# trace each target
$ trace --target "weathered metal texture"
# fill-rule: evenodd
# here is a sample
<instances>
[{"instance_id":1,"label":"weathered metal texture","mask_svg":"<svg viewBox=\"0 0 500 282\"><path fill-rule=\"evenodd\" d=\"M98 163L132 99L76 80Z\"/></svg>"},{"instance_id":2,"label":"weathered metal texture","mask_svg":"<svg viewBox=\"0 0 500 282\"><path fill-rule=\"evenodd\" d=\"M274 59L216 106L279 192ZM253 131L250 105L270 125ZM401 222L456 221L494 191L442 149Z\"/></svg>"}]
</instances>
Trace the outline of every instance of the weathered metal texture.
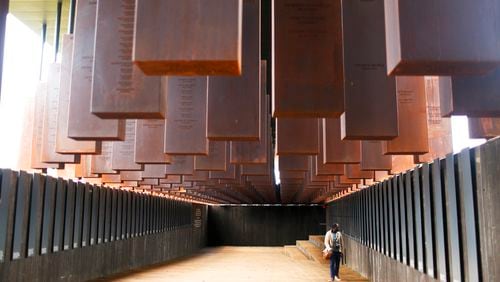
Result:
<instances>
[{"instance_id":1,"label":"weathered metal texture","mask_svg":"<svg viewBox=\"0 0 500 282\"><path fill-rule=\"evenodd\" d=\"M498 157L500 154L500 143L498 139L475 149L473 162L475 167L474 183L483 189L475 189L477 204L477 218L479 250L479 254L481 265L481 273L483 281L493 281L500 277L500 268L497 266L500 265L500 240L498 240L498 234L497 230L500 225L500 209L498 209L498 204L500 197L500 189L497 188L500 181L500 170L498 164Z\"/></svg>"},{"instance_id":2,"label":"weathered metal texture","mask_svg":"<svg viewBox=\"0 0 500 282\"><path fill-rule=\"evenodd\" d=\"M500 117L500 67L496 70L483 76L456 76L449 78L440 80L440 94L442 115L446 117L453 115L466 115L470 117Z\"/></svg>"},{"instance_id":3,"label":"weathered metal texture","mask_svg":"<svg viewBox=\"0 0 500 282\"><path fill-rule=\"evenodd\" d=\"M43 117L45 108L45 104L47 93L47 82L39 82L36 91L34 101L34 112L33 119L34 117L33 132L31 151L31 156L30 167L33 169L56 168L60 166L57 164L53 164L43 163L41 160L41 155L43 135Z\"/></svg>"},{"instance_id":4,"label":"weathered metal texture","mask_svg":"<svg viewBox=\"0 0 500 282\"><path fill-rule=\"evenodd\" d=\"M440 81L448 78L436 77L426 77L425 80L426 85L427 115L427 120L429 144L429 153L415 156L415 162L418 163L432 162L435 158L443 157L447 154L452 152L452 143L451 122L450 118L442 118L442 110L440 104L440 92L445 90L439 88Z\"/></svg>"},{"instance_id":5,"label":"weathered metal texture","mask_svg":"<svg viewBox=\"0 0 500 282\"><path fill-rule=\"evenodd\" d=\"M144 165L144 169L142 172L142 178L155 178L153 179L164 178L166 175L166 165L162 164L146 164Z\"/></svg>"},{"instance_id":6,"label":"weathered metal texture","mask_svg":"<svg viewBox=\"0 0 500 282\"><path fill-rule=\"evenodd\" d=\"M135 157L134 159L136 163L140 163L161 164L170 163L170 156L164 153L165 120L161 119L152 119L142 120L136 120L135 150Z\"/></svg>"},{"instance_id":7,"label":"weathered metal texture","mask_svg":"<svg viewBox=\"0 0 500 282\"><path fill-rule=\"evenodd\" d=\"M183 181L187 181L200 182L208 180L209 176L209 172L207 171L193 171L193 175L184 175L183 177Z\"/></svg>"},{"instance_id":8,"label":"weathered metal texture","mask_svg":"<svg viewBox=\"0 0 500 282\"><path fill-rule=\"evenodd\" d=\"M339 117L344 109L344 102L342 32L341 1L330 1L320 0L312 1L304 0L296 1L292 4L285 0L273 1L273 38L272 42L273 66L273 116L278 117Z\"/></svg>"},{"instance_id":9,"label":"weathered metal texture","mask_svg":"<svg viewBox=\"0 0 500 282\"><path fill-rule=\"evenodd\" d=\"M229 147L226 141L209 141L209 151L208 156L194 156L194 169L198 171L198 170L205 171L225 171L228 164L226 164L226 159L230 156L226 156L229 152Z\"/></svg>"},{"instance_id":10,"label":"weathered metal texture","mask_svg":"<svg viewBox=\"0 0 500 282\"><path fill-rule=\"evenodd\" d=\"M12 245L12 254L11 259L13 260L25 258L27 257L28 249L28 236L30 204L32 191L32 186L33 176L24 171L20 171L17 181L17 192L15 192L15 213L13 214ZM12 204L9 193L5 193L6 205ZM2 212L10 213L8 210L2 209ZM12 193L11 187L5 189ZM61 222L61 218L57 217L58 222ZM60 238L58 237L54 240L58 242ZM7 225L9 223L2 222Z\"/></svg>"},{"instance_id":11,"label":"weathered metal texture","mask_svg":"<svg viewBox=\"0 0 500 282\"><path fill-rule=\"evenodd\" d=\"M126 127L125 140L113 142L112 159L112 170L143 170L143 165L135 163L135 145L136 131L135 120L126 120Z\"/></svg>"},{"instance_id":12,"label":"weathered metal texture","mask_svg":"<svg viewBox=\"0 0 500 282\"><path fill-rule=\"evenodd\" d=\"M309 169L309 165L310 157L306 155L286 155L284 156L280 156L278 157L279 161L279 167L280 171L308 171Z\"/></svg>"},{"instance_id":13,"label":"weathered metal texture","mask_svg":"<svg viewBox=\"0 0 500 282\"><path fill-rule=\"evenodd\" d=\"M455 162L458 187L458 194L460 210L459 215L459 220L461 224L461 242L463 246L463 272L464 280L469 281L480 281L482 277L480 272L481 268L479 259L479 255L478 233L476 227L478 222L476 208L477 207L476 200L477 187L475 187L473 177L475 169L472 165L471 151L467 148L461 151L455 158Z\"/></svg>"},{"instance_id":14,"label":"weathered metal texture","mask_svg":"<svg viewBox=\"0 0 500 282\"><path fill-rule=\"evenodd\" d=\"M361 165L359 164L346 164L345 167L345 175L347 178L354 179L373 179L374 177L374 171L371 171L361 170Z\"/></svg>"},{"instance_id":15,"label":"weathered metal texture","mask_svg":"<svg viewBox=\"0 0 500 282\"><path fill-rule=\"evenodd\" d=\"M345 185L360 184L361 182L361 180L357 179L351 179L346 177L348 176L342 175L340 176L336 176L336 183L341 185Z\"/></svg>"},{"instance_id":16,"label":"weathered metal texture","mask_svg":"<svg viewBox=\"0 0 500 282\"><path fill-rule=\"evenodd\" d=\"M415 167L414 159L414 155L392 155L392 165L391 174L398 174L403 173Z\"/></svg>"},{"instance_id":17,"label":"weathered metal texture","mask_svg":"<svg viewBox=\"0 0 500 282\"><path fill-rule=\"evenodd\" d=\"M97 1L97 19L95 33L95 46L91 104L91 112L101 118L165 118L166 96L161 90L161 77L155 76L146 76L132 61L135 12L135 0L121 0L117 1Z\"/></svg>"},{"instance_id":18,"label":"weathered metal texture","mask_svg":"<svg viewBox=\"0 0 500 282\"><path fill-rule=\"evenodd\" d=\"M469 134L469 138L484 138L488 139L500 136L500 118L468 118Z\"/></svg>"},{"instance_id":19,"label":"weathered metal texture","mask_svg":"<svg viewBox=\"0 0 500 282\"><path fill-rule=\"evenodd\" d=\"M138 181L142 180L142 171L120 171L120 175L121 181Z\"/></svg>"},{"instance_id":20,"label":"weathered metal texture","mask_svg":"<svg viewBox=\"0 0 500 282\"><path fill-rule=\"evenodd\" d=\"M93 174L100 174L104 173L111 174L116 173L112 168L113 142L109 141L103 141L101 148L101 155L91 155L91 168L90 172Z\"/></svg>"},{"instance_id":21,"label":"weathered metal texture","mask_svg":"<svg viewBox=\"0 0 500 282\"><path fill-rule=\"evenodd\" d=\"M306 172L300 171L280 171L280 177L282 180L287 179L305 179L306 175Z\"/></svg>"},{"instance_id":22,"label":"weathered metal texture","mask_svg":"<svg viewBox=\"0 0 500 282\"><path fill-rule=\"evenodd\" d=\"M392 168L392 157L389 155L383 155L383 146L382 141L361 141L361 170L381 170L390 171Z\"/></svg>"},{"instance_id":23,"label":"weathered metal texture","mask_svg":"<svg viewBox=\"0 0 500 282\"><path fill-rule=\"evenodd\" d=\"M236 179L238 174L239 174L239 165L229 164L226 170L227 171L210 171L209 174L209 178L212 179Z\"/></svg>"},{"instance_id":24,"label":"weathered metal texture","mask_svg":"<svg viewBox=\"0 0 500 282\"><path fill-rule=\"evenodd\" d=\"M395 138L389 141L384 142L384 154L399 154L403 155L416 154L423 154L429 152L426 103L425 86L425 77L400 76L396 78L397 95L398 105L398 113L399 135Z\"/></svg>"},{"instance_id":25,"label":"weathered metal texture","mask_svg":"<svg viewBox=\"0 0 500 282\"><path fill-rule=\"evenodd\" d=\"M361 145L360 141L350 140L341 140L341 130L340 119L334 118L326 118L322 120L322 126L323 130L322 135L322 148L319 149L323 151L323 162L326 164L339 164L360 163L361 159L361 151L360 147Z\"/></svg>"},{"instance_id":26,"label":"weathered metal texture","mask_svg":"<svg viewBox=\"0 0 500 282\"><path fill-rule=\"evenodd\" d=\"M344 50L345 79L344 83L345 91L345 111L341 117L341 138L355 140L363 139L390 140L398 135L396 87L395 78L386 75L386 52L384 22L384 0L375 0L373 1L342 1L343 36Z\"/></svg>"},{"instance_id":27,"label":"weathered metal texture","mask_svg":"<svg viewBox=\"0 0 500 282\"><path fill-rule=\"evenodd\" d=\"M244 175L253 176L253 175L257 176L262 175L268 175L273 172L271 172L271 165L268 163L264 164L246 164L240 165L241 170L241 174Z\"/></svg>"},{"instance_id":28,"label":"weathered metal texture","mask_svg":"<svg viewBox=\"0 0 500 282\"><path fill-rule=\"evenodd\" d=\"M211 140L250 141L258 141L260 137L260 118L261 92L260 85L261 71L260 62L261 56L260 47L260 1L254 0L244 0L243 6L242 75L237 77L211 77L208 88L207 117L207 138ZM237 1L231 0L234 4Z\"/></svg>"},{"instance_id":29,"label":"weathered metal texture","mask_svg":"<svg viewBox=\"0 0 500 282\"><path fill-rule=\"evenodd\" d=\"M170 164L167 165L166 170L166 174L169 175L192 175L194 170L194 156L171 156L171 160Z\"/></svg>"},{"instance_id":30,"label":"weathered metal texture","mask_svg":"<svg viewBox=\"0 0 500 282\"><path fill-rule=\"evenodd\" d=\"M319 154L311 157L315 165L315 171L310 172L316 175L339 175L344 174L344 164L325 163L325 148L324 144L325 140L324 135L324 120L319 119L319 126L318 134L319 144ZM346 141L349 142L354 142L352 141ZM359 155L359 148L358 153Z\"/></svg>"},{"instance_id":31,"label":"weathered metal texture","mask_svg":"<svg viewBox=\"0 0 500 282\"><path fill-rule=\"evenodd\" d=\"M279 155L317 155L319 152L318 127L318 119L314 118L277 118L276 121L276 153Z\"/></svg>"},{"instance_id":32,"label":"weathered metal texture","mask_svg":"<svg viewBox=\"0 0 500 282\"><path fill-rule=\"evenodd\" d=\"M137 5L135 30L134 39L134 52L133 61L148 75L240 75L244 69L241 64L242 44L242 14L243 0L218 0L209 2L197 0L178 1L174 0L138 0Z\"/></svg>"},{"instance_id":33,"label":"weathered metal texture","mask_svg":"<svg viewBox=\"0 0 500 282\"><path fill-rule=\"evenodd\" d=\"M138 184L139 185L152 185L154 186L159 185L159 179L157 178L147 178L149 179L144 179L140 181L136 182L134 182ZM123 182L124 185L127 183ZM132 186L136 186L138 185L134 185Z\"/></svg>"},{"instance_id":34,"label":"weathered metal texture","mask_svg":"<svg viewBox=\"0 0 500 282\"><path fill-rule=\"evenodd\" d=\"M168 176L160 180L160 184L171 184L182 183L182 179L181 175L166 175Z\"/></svg>"},{"instance_id":35,"label":"weathered metal texture","mask_svg":"<svg viewBox=\"0 0 500 282\"><path fill-rule=\"evenodd\" d=\"M57 117L59 102L59 93L60 73L61 67L59 63L52 63L49 67L49 71L47 81L47 92L43 115L43 121L41 155L41 161L48 163L74 163L78 161L75 155L65 155L56 153L56 141L57 121ZM39 116L35 118L40 118Z\"/></svg>"},{"instance_id":36,"label":"weathered metal texture","mask_svg":"<svg viewBox=\"0 0 500 282\"><path fill-rule=\"evenodd\" d=\"M385 27L387 47L387 72L392 75L462 75L483 74L494 69L500 62L500 54L497 49L500 41L500 27L497 20L500 16L500 3L485 0L473 1L461 1L459 5L455 1L449 0L436 2L429 0L415 2L410 0L386 0L385 5ZM424 44L415 44L417 41ZM482 42L476 45L475 42Z\"/></svg>"},{"instance_id":37,"label":"weathered metal texture","mask_svg":"<svg viewBox=\"0 0 500 282\"><path fill-rule=\"evenodd\" d=\"M121 183L122 180L121 179L120 174L102 174L101 178L102 182L102 183L106 184L111 183Z\"/></svg>"},{"instance_id":38,"label":"weathered metal texture","mask_svg":"<svg viewBox=\"0 0 500 282\"><path fill-rule=\"evenodd\" d=\"M18 187L17 183L18 181L18 172L12 171L8 169L1 170L1 182L2 200L0 203L0 262L4 263L12 259L11 255L14 240L13 233L15 213L16 198Z\"/></svg>"},{"instance_id":39,"label":"weathered metal texture","mask_svg":"<svg viewBox=\"0 0 500 282\"><path fill-rule=\"evenodd\" d=\"M70 90L68 124L68 137L78 140L123 140L125 132L125 121L121 120L104 120L92 114L90 110L91 104L92 75L94 60L94 50L97 1L93 0L78 0L77 5L75 23L73 54Z\"/></svg>"},{"instance_id":40,"label":"weathered metal texture","mask_svg":"<svg viewBox=\"0 0 500 282\"><path fill-rule=\"evenodd\" d=\"M459 191L457 185L458 180L455 175L455 164L453 154L448 154L442 162L441 168L442 172L443 185L442 186L444 201L443 209L445 209L446 225L445 225L447 237L446 241L448 253L447 268L449 271L449 276L450 280L459 281L463 279L462 275L460 239L460 226L458 214L459 213L458 204L458 195Z\"/></svg>"},{"instance_id":41,"label":"weathered metal texture","mask_svg":"<svg viewBox=\"0 0 500 282\"><path fill-rule=\"evenodd\" d=\"M261 90L260 113L260 136L259 141L231 141L230 144L231 149L230 162L235 164L256 163L265 163L267 160L268 147L271 143L270 138L271 119L269 115L269 111L266 79L267 75L267 66L266 61L262 60L261 63Z\"/></svg>"},{"instance_id":42,"label":"weathered metal texture","mask_svg":"<svg viewBox=\"0 0 500 282\"><path fill-rule=\"evenodd\" d=\"M208 81L208 77L171 77L164 77L162 81L162 86L167 96L167 115L165 127L165 145L164 149L165 153L173 155L208 155L208 142L206 138L207 114L207 101Z\"/></svg>"},{"instance_id":43,"label":"weathered metal texture","mask_svg":"<svg viewBox=\"0 0 500 282\"><path fill-rule=\"evenodd\" d=\"M61 63L59 91L59 102L57 114L57 118L56 143L55 150L57 153L70 154L94 154L100 152L100 142L92 141L78 141L68 138L69 98L70 100L70 85L72 65L73 55L73 34L64 34L62 41Z\"/></svg>"}]
</instances>

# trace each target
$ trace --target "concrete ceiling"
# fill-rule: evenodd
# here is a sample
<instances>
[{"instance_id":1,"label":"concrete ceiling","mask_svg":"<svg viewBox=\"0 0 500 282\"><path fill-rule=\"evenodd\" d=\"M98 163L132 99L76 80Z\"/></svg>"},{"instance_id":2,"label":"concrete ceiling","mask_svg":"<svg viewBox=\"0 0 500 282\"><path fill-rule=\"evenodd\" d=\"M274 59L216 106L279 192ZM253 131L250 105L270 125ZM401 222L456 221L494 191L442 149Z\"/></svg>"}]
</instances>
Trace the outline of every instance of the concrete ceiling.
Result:
<instances>
[{"instance_id":1,"label":"concrete ceiling","mask_svg":"<svg viewBox=\"0 0 500 282\"><path fill-rule=\"evenodd\" d=\"M42 29L42 25L45 21L47 25L47 43L53 44L54 40L56 16L57 12L57 4L58 0L10 0L9 7L9 12L38 34L41 34ZM68 27L69 12L70 0L62 0L61 34L61 35L67 33Z\"/></svg>"}]
</instances>

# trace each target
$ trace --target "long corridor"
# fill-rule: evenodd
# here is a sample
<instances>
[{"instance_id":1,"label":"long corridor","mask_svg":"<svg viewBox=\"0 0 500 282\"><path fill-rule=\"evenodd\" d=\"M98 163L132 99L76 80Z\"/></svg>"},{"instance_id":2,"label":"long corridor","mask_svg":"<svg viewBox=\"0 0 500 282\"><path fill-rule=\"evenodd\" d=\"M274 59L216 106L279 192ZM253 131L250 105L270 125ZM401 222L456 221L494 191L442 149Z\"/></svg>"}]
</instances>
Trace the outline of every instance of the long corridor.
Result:
<instances>
[{"instance_id":1,"label":"long corridor","mask_svg":"<svg viewBox=\"0 0 500 282\"><path fill-rule=\"evenodd\" d=\"M328 281L329 273L328 265L312 261L292 258L285 255L282 247L220 247L204 249L197 255L170 263L156 266L116 276L104 278L96 281L154 281L199 282L242 281L271 281L275 282L286 281ZM344 266L340 274L342 281L369 281L356 273Z\"/></svg>"}]
</instances>

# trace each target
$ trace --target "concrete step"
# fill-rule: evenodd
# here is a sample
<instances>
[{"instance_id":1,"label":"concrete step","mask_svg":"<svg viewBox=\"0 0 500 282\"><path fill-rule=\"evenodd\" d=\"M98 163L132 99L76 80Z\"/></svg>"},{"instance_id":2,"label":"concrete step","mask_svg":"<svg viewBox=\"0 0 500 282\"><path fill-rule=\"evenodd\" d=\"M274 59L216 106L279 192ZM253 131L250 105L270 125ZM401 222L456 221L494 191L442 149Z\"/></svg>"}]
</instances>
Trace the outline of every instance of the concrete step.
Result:
<instances>
[{"instance_id":1,"label":"concrete step","mask_svg":"<svg viewBox=\"0 0 500 282\"><path fill-rule=\"evenodd\" d=\"M323 259L322 250L323 249L319 248L315 245L309 241L303 240L297 240L296 243L297 248L307 257L311 260L323 264L328 264L330 260L327 260Z\"/></svg>"},{"instance_id":2,"label":"concrete step","mask_svg":"<svg viewBox=\"0 0 500 282\"><path fill-rule=\"evenodd\" d=\"M319 248L324 249L324 235L310 235L309 237L309 241L313 244L317 246Z\"/></svg>"},{"instance_id":3,"label":"concrete step","mask_svg":"<svg viewBox=\"0 0 500 282\"><path fill-rule=\"evenodd\" d=\"M310 261L310 259L294 245L286 245L288 246L284 246L284 254L294 260L299 261Z\"/></svg>"}]
</instances>

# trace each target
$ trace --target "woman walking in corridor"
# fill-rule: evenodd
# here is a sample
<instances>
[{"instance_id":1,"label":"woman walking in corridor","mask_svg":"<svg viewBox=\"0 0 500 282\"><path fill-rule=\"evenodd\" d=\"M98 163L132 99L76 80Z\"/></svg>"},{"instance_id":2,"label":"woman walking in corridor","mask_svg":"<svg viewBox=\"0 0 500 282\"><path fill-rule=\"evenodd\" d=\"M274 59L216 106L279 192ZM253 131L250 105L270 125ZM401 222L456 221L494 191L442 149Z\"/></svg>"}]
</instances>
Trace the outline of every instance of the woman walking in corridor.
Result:
<instances>
[{"instance_id":1,"label":"woman walking in corridor","mask_svg":"<svg viewBox=\"0 0 500 282\"><path fill-rule=\"evenodd\" d=\"M330 275L331 279L328 281L340 281L339 275L340 261L342 254L343 246L343 242L342 235L339 229L339 224L336 223L332 225L330 230L326 233L324 243L325 247L324 251L330 256Z\"/></svg>"}]
</instances>

